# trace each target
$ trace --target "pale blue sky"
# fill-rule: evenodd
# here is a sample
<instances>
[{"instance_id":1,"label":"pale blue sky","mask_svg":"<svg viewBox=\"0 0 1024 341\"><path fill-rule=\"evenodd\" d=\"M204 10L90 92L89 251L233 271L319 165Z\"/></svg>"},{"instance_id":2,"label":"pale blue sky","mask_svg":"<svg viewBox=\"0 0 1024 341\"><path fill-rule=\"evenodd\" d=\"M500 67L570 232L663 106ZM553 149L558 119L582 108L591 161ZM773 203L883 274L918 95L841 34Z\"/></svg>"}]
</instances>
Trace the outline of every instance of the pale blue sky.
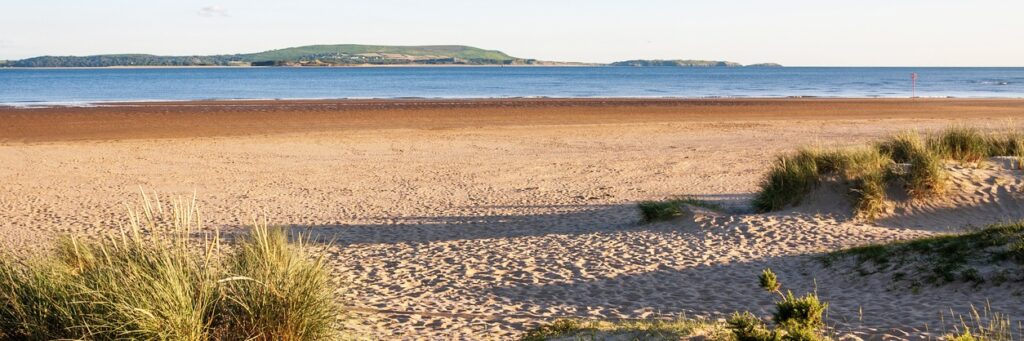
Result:
<instances>
[{"instance_id":1,"label":"pale blue sky","mask_svg":"<svg viewBox=\"0 0 1024 341\"><path fill-rule=\"evenodd\" d=\"M338 1L314 0L293 1L233 0L67 0L25 1L1 0L0 5L0 59L16 59L39 55L77 55L130 52L175 55L253 52L284 47L323 43L400 44L461 44L501 50L515 56L551 60L602 62L639 58L662 58L725 59L743 63L776 62L788 65L887 66L1024 66L1024 0L856 0L852 1L790 0L763 1L745 0L670 1L666 0L599 1L541 0L497 1L441 0L424 1L382 0Z\"/></svg>"}]
</instances>

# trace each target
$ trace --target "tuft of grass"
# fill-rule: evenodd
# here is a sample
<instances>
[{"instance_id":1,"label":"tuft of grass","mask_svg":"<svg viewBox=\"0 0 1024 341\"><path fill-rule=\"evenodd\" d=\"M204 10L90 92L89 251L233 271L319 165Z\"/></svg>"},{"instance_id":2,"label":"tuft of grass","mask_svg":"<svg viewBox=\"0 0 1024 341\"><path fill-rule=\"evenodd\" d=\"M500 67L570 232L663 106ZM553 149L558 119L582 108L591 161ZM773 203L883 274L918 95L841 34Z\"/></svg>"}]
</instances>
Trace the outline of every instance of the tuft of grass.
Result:
<instances>
[{"instance_id":1,"label":"tuft of grass","mask_svg":"<svg viewBox=\"0 0 1024 341\"><path fill-rule=\"evenodd\" d=\"M238 339L321 340L332 339L336 321L335 307L320 262L310 262L299 246L288 244L282 232L275 232L265 225L255 225L241 243L242 251L222 253L219 234L204 231L194 201L175 200L168 211L161 203L144 199L143 210L129 209L128 226L122 226L121 234L97 241L82 240L72 236L56 245L54 255L17 263L8 260L0 261L0 338L33 340L54 339L228 340ZM261 306L252 302L272 303ZM246 324L257 320L260 325Z\"/></svg>"},{"instance_id":2,"label":"tuft of grass","mask_svg":"<svg viewBox=\"0 0 1024 341\"><path fill-rule=\"evenodd\" d=\"M990 155L991 149L990 139L977 128L962 126L954 126L948 128L929 140L929 147L936 153L944 158L965 162L978 162Z\"/></svg>"},{"instance_id":3,"label":"tuft of grass","mask_svg":"<svg viewBox=\"0 0 1024 341\"><path fill-rule=\"evenodd\" d=\"M729 340L729 336L722 324L703 320L686 319L670 320L628 320L611 322L607 321L589 321L562 319L529 331L520 339L524 341L561 340L563 339L582 340L605 340L612 339L635 340L678 340L699 335L711 340Z\"/></svg>"},{"instance_id":4,"label":"tuft of grass","mask_svg":"<svg viewBox=\"0 0 1024 341\"><path fill-rule=\"evenodd\" d=\"M1012 131L1003 136L995 136L990 139L990 156L1008 156L1015 157L1014 163L1013 165L1016 170L1024 169L1024 135L1016 131Z\"/></svg>"},{"instance_id":5,"label":"tuft of grass","mask_svg":"<svg viewBox=\"0 0 1024 341\"><path fill-rule=\"evenodd\" d=\"M0 257L0 339L44 340L69 339L81 333L75 329L77 317L82 315L73 303L73 292L71 274L60 262L33 260L23 264L16 263L11 257Z\"/></svg>"},{"instance_id":6,"label":"tuft of grass","mask_svg":"<svg viewBox=\"0 0 1024 341\"><path fill-rule=\"evenodd\" d=\"M882 270L910 268L920 278L907 278L905 273L900 280L938 284L957 281L972 282L978 284L987 280L973 265L996 265L1008 262L1024 264L1024 222L1010 224L997 224L978 231L963 234L938 236L891 243L857 247L830 253L820 259L827 265L845 259L854 259L859 267L869 263Z\"/></svg>"},{"instance_id":7,"label":"tuft of grass","mask_svg":"<svg viewBox=\"0 0 1024 341\"><path fill-rule=\"evenodd\" d=\"M661 201L646 201L638 203L638 208L640 211L643 221L648 223L673 219L684 214L686 205L708 209L714 211L725 211L724 207L716 203L691 197L683 196Z\"/></svg>"},{"instance_id":8,"label":"tuft of grass","mask_svg":"<svg viewBox=\"0 0 1024 341\"><path fill-rule=\"evenodd\" d=\"M726 208L720 204L714 202L686 196L671 199L681 204L704 208L713 211L719 212L726 211Z\"/></svg>"},{"instance_id":9,"label":"tuft of grass","mask_svg":"<svg viewBox=\"0 0 1024 341\"><path fill-rule=\"evenodd\" d=\"M680 203L670 200L668 201L646 201L638 203L638 208L641 213L643 221L649 223L653 222L669 220L682 215L684 211Z\"/></svg>"},{"instance_id":10,"label":"tuft of grass","mask_svg":"<svg viewBox=\"0 0 1024 341\"><path fill-rule=\"evenodd\" d=\"M819 172L816 152L809 150L802 150L792 155L783 155L777 158L769 172L760 185L761 189L752 201L755 209L761 212L768 212L782 209L797 204L819 184Z\"/></svg>"},{"instance_id":11,"label":"tuft of grass","mask_svg":"<svg viewBox=\"0 0 1024 341\"><path fill-rule=\"evenodd\" d=\"M294 244L289 242L284 229L269 227L265 222L255 224L250 234L240 240L238 253L230 259L227 272L230 278L223 281L222 289L225 297L222 308L226 334L244 336L244 340L329 340L337 335L333 323L337 315L322 257L318 256L313 261L305 251L301 235Z\"/></svg>"},{"instance_id":12,"label":"tuft of grass","mask_svg":"<svg viewBox=\"0 0 1024 341\"><path fill-rule=\"evenodd\" d=\"M924 198L942 194L946 189L946 171L939 155L927 147L927 144L921 136L915 132L900 132L876 144L876 148L883 154L891 158L895 162L909 165L904 172L897 172L889 175L893 177L900 178L906 183L908 193L914 198Z\"/></svg>"},{"instance_id":13,"label":"tuft of grass","mask_svg":"<svg viewBox=\"0 0 1024 341\"><path fill-rule=\"evenodd\" d=\"M846 151L847 164L843 172L843 180L850 188L851 199L853 200L855 214L861 218L873 219L884 213L886 206L886 175L892 164L892 159L873 149L856 150Z\"/></svg>"},{"instance_id":14,"label":"tuft of grass","mask_svg":"<svg viewBox=\"0 0 1024 341\"><path fill-rule=\"evenodd\" d=\"M911 131L904 131L895 134L880 142L876 143L876 149L883 154L889 156L895 163L910 163L912 159L928 150L927 145L922 137L918 133Z\"/></svg>"},{"instance_id":15,"label":"tuft of grass","mask_svg":"<svg viewBox=\"0 0 1024 341\"><path fill-rule=\"evenodd\" d=\"M755 197L753 203L756 209L761 212L768 212L798 204L826 177L834 178L846 184L850 189L850 195L858 215L867 218L873 218L885 210L885 173L892 163L891 159L873 149L820 150L816 149L801 149L794 154L781 156L762 182L760 191Z\"/></svg>"},{"instance_id":16,"label":"tuft of grass","mask_svg":"<svg viewBox=\"0 0 1024 341\"><path fill-rule=\"evenodd\" d=\"M915 198L924 198L937 196L943 194L947 189L948 175L941 159L935 153L925 150L910 160L910 165L906 180L908 193Z\"/></svg>"},{"instance_id":17,"label":"tuft of grass","mask_svg":"<svg viewBox=\"0 0 1024 341\"><path fill-rule=\"evenodd\" d=\"M967 317L960 315L956 315L950 310L952 320L957 321L961 321L959 325L954 327L954 331L943 335L941 339L953 341L1014 341L1019 340L1020 333L1024 331L1019 323L1017 333L1018 338L1015 338L1013 324L1008 315L994 311L987 304L981 312L976 307L972 305Z\"/></svg>"}]
</instances>

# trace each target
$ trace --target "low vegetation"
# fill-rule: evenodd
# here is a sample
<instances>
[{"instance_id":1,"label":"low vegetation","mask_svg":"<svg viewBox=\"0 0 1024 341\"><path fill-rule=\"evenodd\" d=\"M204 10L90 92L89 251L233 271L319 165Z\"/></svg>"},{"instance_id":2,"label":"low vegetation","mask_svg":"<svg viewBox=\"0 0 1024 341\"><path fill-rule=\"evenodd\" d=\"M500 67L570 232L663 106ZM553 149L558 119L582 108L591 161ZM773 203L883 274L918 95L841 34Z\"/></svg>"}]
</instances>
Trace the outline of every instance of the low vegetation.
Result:
<instances>
[{"instance_id":1,"label":"low vegetation","mask_svg":"<svg viewBox=\"0 0 1024 341\"><path fill-rule=\"evenodd\" d=\"M987 136L978 129L969 127L957 126L949 128L930 138L929 142L929 146L940 155L946 159L968 162L977 162L987 157L991 156L990 152L992 151L991 144L995 139Z\"/></svg>"},{"instance_id":2,"label":"low vegetation","mask_svg":"<svg viewBox=\"0 0 1024 341\"><path fill-rule=\"evenodd\" d=\"M1019 169L1024 168L1024 136L1014 132L1003 134L986 134L975 128L951 127L927 137L911 132L898 133L874 144L871 148L825 149L801 149L794 153L779 156L760 185L761 189L753 200L753 207L760 212L775 211L799 204L816 188L825 182L836 182L846 187L856 215L870 220L885 212L890 186L902 187L911 198L919 199L942 195L948 188L945 160L973 163L978 163L990 157L1003 156L1014 157L1014 166Z\"/></svg>"},{"instance_id":3,"label":"low vegetation","mask_svg":"<svg viewBox=\"0 0 1024 341\"><path fill-rule=\"evenodd\" d=\"M1012 341L1024 339L1024 325L1018 323L1015 328L1013 322L1008 315L993 311L990 306L986 306L980 312L976 307L972 307L967 316L953 316L951 311L951 320L956 321L960 321L959 325L954 326L953 331L943 335L942 339L950 341Z\"/></svg>"},{"instance_id":4,"label":"low vegetation","mask_svg":"<svg viewBox=\"0 0 1024 341\"><path fill-rule=\"evenodd\" d=\"M911 288L917 288L926 283L937 285L957 281L963 281L978 284L990 281L997 285L1009 281L1022 281L1021 268L1024 263L1024 222L1009 224L997 224L978 231L963 234L947 235L876 245L863 246L834 252L822 257L822 261L827 265L846 260L854 261L860 274L870 274L878 272L892 272L894 282L909 282Z\"/></svg>"},{"instance_id":5,"label":"low vegetation","mask_svg":"<svg viewBox=\"0 0 1024 341\"><path fill-rule=\"evenodd\" d=\"M659 321L653 320L610 322L602 321L560 320L537 328L528 332L522 339L531 341L554 340L606 340L610 339L637 340L674 340L699 337L711 340L736 341L766 341L803 340L808 341L829 340L825 333L824 313L829 305L820 301L815 293L811 293L798 297L788 290L784 295L775 273L766 268L759 277L762 288L781 297L776 303L776 311L771 325L749 312L736 313L724 323L702 320L682 319L671 321Z\"/></svg>"},{"instance_id":6,"label":"low vegetation","mask_svg":"<svg viewBox=\"0 0 1024 341\"><path fill-rule=\"evenodd\" d=\"M643 221L647 223L669 220L684 214L687 206L699 207L714 211L723 211L724 207L716 203L690 197L679 197L661 201L648 201L640 202L638 205Z\"/></svg>"},{"instance_id":7,"label":"low vegetation","mask_svg":"<svg viewBox=\"0 0 1024 341\"><path fill-rule=\"evenodd\" d=\"M564 319L556 321L529 331L521 339L525 341L538 341L559 339L580 340L606 340L611 339L634 340L678 340L689 337L703 336L712 340L726 340L730 337L723 324L702 320L683 319L662 321L656 320L640 320L611 322L605 321L585 321Z\"/></svg>"},{"instance_id":8,"label":"low vegetation","mask_svg":"<svg viewBox=\"0 0 1024 341\"><path fill-rule=\"evenodd\" d=\"M337 321L338 312L322 261L310 258L301 242L290 244L284 230L270 227L264 223L253 226L248 235L238 238L236 249L222 246L218 233L204 231L193 203L178 201L166 212L159 203L151 204L147 201L142 210L129 212L129 222L120 235L97 241L68 237L56 245L52 256L15 261L8 254L0 258L0 339L24 340L78 339L101 340L139 339L144 340L326 340L338 338Z\"/></svg>"},{"instance_id":9,"label":"low vegetation","mask_svg":"<svg viewBox=\"0 0 1024 341\"><path fill-rule=\"evenodd\" d=\"M825 327L823 316L828 307L828 303L821 302L815 293L809 293L797 298L790 290L783 294L781 285L778 281L776 275L769 269L765 269L759 277L761 287L771 293L779 295L780 300L776 301L776 311L773 315L774 329L750 312L734 313L727 323L737 341L814 340L826 340Z\"/></svg>"},{"instance_id":10,"label":"low vegetation","mask_svg":"<svg viewBox=\"0 0 1024 341\"><path fill-rule=\"evenodd\" d=\"M758 211L765 212L772 211L798 204L824 181L837 181L851 188L849 193L859 215L874 217L884 209L886 173L892 164L892 160L875 149L863 148L842 150L802 149L794 154L780 156L761 184L761 190L754 199L753 204Z\"/></svg>"}]
</instances>

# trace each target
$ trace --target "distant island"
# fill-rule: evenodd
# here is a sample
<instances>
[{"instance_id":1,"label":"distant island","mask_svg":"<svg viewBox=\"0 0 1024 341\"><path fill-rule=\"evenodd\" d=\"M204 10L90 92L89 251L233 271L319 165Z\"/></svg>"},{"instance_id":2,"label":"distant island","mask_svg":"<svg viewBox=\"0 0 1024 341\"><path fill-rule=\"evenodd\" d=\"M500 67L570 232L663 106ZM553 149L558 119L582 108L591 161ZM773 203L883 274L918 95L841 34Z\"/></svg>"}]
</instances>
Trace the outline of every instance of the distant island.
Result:
<instances>
[{"instance_id":1,"label":"distant island","mask_svg":"<svg viewBox=\"0 0 1024 341\"><path fill-rule=\"evenodd\" d=\"M255 53L195 56L162 56L146 54L115 54L84 56L42 56L18 60L0 61L0 67L139 67L226 66L334 66L395 65L494 65L575 66L625 66L636 67L659 66L686 67L744 67L740 64L724 61L682 60L633 60L604 64L546 61L513 57L500 51L459 45L401 46L340 44L336 45L315 45L287 48ZM747 67L779 67L779 64L754 64Z\"/></svg>"},{"instance_id":2,"label":"distant island","mask_svg":"<svg viewBox=\"0 0 1024 341\"><path fill-rule=\"evenodd\" d=\"M119 67L142 66L347 66L370 65L565 65L578 64L540 61L513 57L499 51L456 45L418 46L388 46L344 44L340 45L314 45L272 50L263 52L244 54L193 56L161 56L145 54L119 54L84 56L42 56L0 63L0 66L17 67Z\"/></svg>"},{"instance_id":3,"label":"distant island","mask_svg":"<svg viewBox=\"0 0 1024 341\"><path fill-rule=\"evenodd\" d=\"M630 60L626 61L615 62L608 65L615 66L640 67L782 67L782 65L774 63L767 63L753 64L745 66L738 63L726 61L692 60Z\"/></svg>"}]
</instances>

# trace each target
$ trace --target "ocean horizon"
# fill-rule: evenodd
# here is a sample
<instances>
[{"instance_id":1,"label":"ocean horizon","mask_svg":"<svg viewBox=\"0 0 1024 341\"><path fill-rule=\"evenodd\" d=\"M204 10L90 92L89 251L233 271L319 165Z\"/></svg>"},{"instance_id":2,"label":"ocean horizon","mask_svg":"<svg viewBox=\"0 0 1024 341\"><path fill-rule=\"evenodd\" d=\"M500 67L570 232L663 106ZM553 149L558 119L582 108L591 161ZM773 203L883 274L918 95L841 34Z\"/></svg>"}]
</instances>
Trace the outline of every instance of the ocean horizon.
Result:
<instances>
[{"instance_id":1,"label":"ocean horizon","mask_svg":"<svg viewBox=\"0 0 1024 341\"><path fill-rule=\"evenodd\" d=\"M627 67L562 67L418 66L349 68L343 67L284 67L86 68L0 68L0 105L20 107L53 106L84 106L113 102L180 101L205 100L378 99L595 98L774 98L801 97L846 98L1024 98L1024 67L817 67L739 68ZM910 74L919 76L915 88Z\"/></svg>"}]
</instances>

